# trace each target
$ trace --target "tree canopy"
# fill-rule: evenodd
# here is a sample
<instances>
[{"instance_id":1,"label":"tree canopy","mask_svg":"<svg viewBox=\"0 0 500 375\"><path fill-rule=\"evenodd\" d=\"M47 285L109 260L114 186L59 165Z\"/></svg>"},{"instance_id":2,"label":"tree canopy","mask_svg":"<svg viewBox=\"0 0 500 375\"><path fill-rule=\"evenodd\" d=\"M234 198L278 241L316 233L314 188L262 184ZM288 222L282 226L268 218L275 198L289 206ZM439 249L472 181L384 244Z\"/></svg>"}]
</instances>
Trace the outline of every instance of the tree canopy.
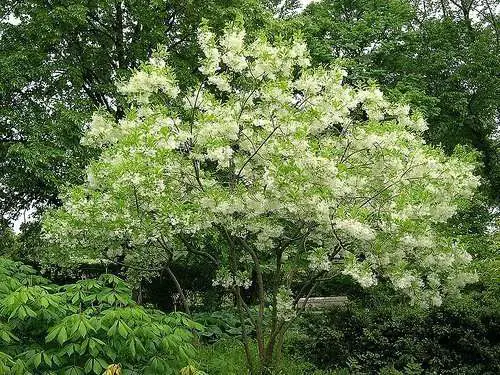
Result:
<instances>
[{"instance_id":1,"label":"tree canopy","mask_svg":"<svg viewBox=\"0 0 500 375\"><path fill-rule=\"evenodd\" d=\"M480 151L484 165L483 173L487 179L484 189L493 202L499 202L499 176L498 103L500 99L498 72L500 68L498 33L498 14L495 14L489 1L431 1L415 2L403 0L380 1L350 0L325 0L311 4L293 23L301 25L315 63L328 63L340 58L348 66L354 83L375 79L383 91L392 99L405 101L424 112L430 126L424 137L433 144L440 145L449 153L458 144L468 144Z\"/></svg>"},{"instance_id":2,"label":"tree canopy","mask_svg":"<svg viewBox=\"0 0 500 375\"><path fill-rule=\"evenodd\" d=\"M67 189L62 197L63 206L48 213L44 221L45 237L54 244L48 258L71 262L123 261L131 267L146 264L153 270L169 266L173 260L193 252L213 262L219 268L214 284L229 288L240 298L240 287L248 288L255 273L259 291L260 319L269 300L273 319L270 342L264 350L263 321L257 324L259 351L265 363L286 321L291 320L296 302L289 287L298 279L338 272L350 275L366 288L383 278L389 279L395 288L406 293L413 303L441 305L442 297L477 279L468 267L471 257L456 239L451 238L439 228L460 208L466 207L479 183L474 153L459 148L449 157L440 149L426 144L420 134L428 128L422 116L407 105L390 103L376 86L357 88L344 83L345 71L338 67L312 68L306 45L301 39L269 41L262 37L245 41L245 30L230 25L220 39L204 25L197 36L203 55L199 68L203 78L190 88L180 88L161 48L119 88L128 98L130 108L118 122L107 114L96 113L82 141L103 151L99 159L88 165L86 184Z\"/></svg>"}]
</instances>

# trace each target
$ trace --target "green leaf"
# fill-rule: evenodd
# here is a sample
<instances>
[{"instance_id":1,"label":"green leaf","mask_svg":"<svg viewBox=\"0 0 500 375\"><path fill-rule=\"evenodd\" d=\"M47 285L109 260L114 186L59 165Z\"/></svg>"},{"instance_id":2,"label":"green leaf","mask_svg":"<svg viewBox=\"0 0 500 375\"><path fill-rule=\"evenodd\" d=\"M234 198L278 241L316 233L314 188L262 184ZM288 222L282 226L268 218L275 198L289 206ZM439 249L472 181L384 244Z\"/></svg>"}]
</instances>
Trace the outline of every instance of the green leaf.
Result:
<instances>
[{"instance_id":1,"label":"green leaf","mask_svg":"<svg viewBox=\"0 0 500 375\"><path fill-rule=\"evenodd\" d=\"M43 359L46 364L50 367L52 364L52 356L45 352L43 352Z\"/></svg>"},{"instance_id":2,"label":"green leaf","mask_svg":"<svg viewBox=\"0 0 500 375\"><path fill-rule=\"evenodd\" d=\"M87 334L87 329L84 322L82 321L79 323L78 330L79 333L82 338L86 336Z\"/></svg>"},{"instance_id":3,"label":"green leaf","mask_svg":"<svg viewBox=\"0 0 500 375\"><path fill-rule=\"evenodd\" d=\"M91 373L89 372L93 371L93 365L94 361L91 357L90 360L89 358L85 364L84 369L84 371L87 373Z\"/></svg>"},{"instance_id":4,"label":"green leaf","mask_svg":"<svg viewBox=\"0 0 500 375\"><path fill-rule=\"evenodd\" d=\"M183 319L183 323L188 327L194 329L198 331L204 331L205 327L201 324L196 322L189 319Z\"/></svg>"},{"instance_id":5,"label":"green leaf","mask_svg":"<svg viewBox=\"0 0 500 375\"><path fill-rule=\"evenodd\" d=\"M118 326L118 333L124 338L126 338L128 334L128 330L130 330L126 324L123 322L121 320Z\"/></svg>"},{"instance_id":6,"label":"green leaf","mask_svg":"<svg viewBox=\"0 0 500 375\"><path fill-rule=\"evenodd\" d=\"M56 366L61 366L61 364L62 364L60 359L58 355L55 354L51 356L52 360Z\"/></svg>"},{"instance_id":7,"label":"green leaf","mask_svg":"<svg viewBox=\"0 0 500 375\"><path fill-rule=\"evenodd\" d=\"M0 332L0 338L6 343L10 343L12 341L11 337L7 331L4 331Z\"/></svg>"},{"instance_id":8,"label":"green leaf","mask_svg":"<svg viewBox=\"0 0 500 375\"><path fill-rule=\"evenodd\" d=\"M36 369L37 368L40 366L40 365L42 361L42 353L40 352L36 354L32 358L33 363Z\"/></svg>"},{"instance_id":9,"label":"green leaf","mask_svg":"<svg viewBox=\"0 0 500 375\"><path fill-rule=\"evenodd\" d=\"M110 328L107 333L108 336L114 336L116 333L118 325L118 321L116 321Z\"/></svg>"},{"instance_id":10,"label":"green leaf","mask_svg":"<svg viewBox=\"0 0 500 375\"><path fill-rule=\"evenodd\" d=\"M90 341L89 338L86 338L80 343L78 351L79 354L82 355L84 354L89 346Z\"/></svg>"},{"instance_id":11,"label":"green leaf","mask_svg":"<svg viewBox=\"0 0 500 375\"><path fill-rule=\"evenodd\" d=\"M28 316L32 318L36 318L37 317L37 313L28 306L25 306L25 310Z\"/></svg>"},{"instance_id":12,"label":"green leaf","mask_svg":"<svg viewBox=\"0 0 500 375\"><path fill-rule=\"evenodd\" d=\"M131 354L133 358L134 357L136 356L136 349L134 340L132 340L134 339L130 340L129 346L130 354Z\"/></svg>"},{"instance_id":13,"label":"green leaf","mask_svg":"<svg viewBox=\"0 0 500 375\"><path fill-rule=\"evenodd\" d=\"M106 364L101 358L101 360L97 359L94 359L93 364L93 370L96 375L100 375L102 371L106 366ZM101 361L103 361L104 363L104 365L103 366Z\"/></svg>"},{"instance_id":14,"label":"green leaf","mask_svg":"<svg viewBox=\"0 0 500 375\"><path fill-rule=\"evenodd\" d=\"M40 300L40 304L43 308L47 308L49 306L49 302L46 297L41 297Z\"/></svg>"},{"instance_id":15,"label":"green leaf","mask_svg":"<svg viewBox=\"0 0 500 375\"><path fill-rule=\"evenodd\" d=\"M93 337L91 340L96 343L102 346L106 345L107 344L103 341L97 338Z\"/></svg>"},{"instance_id":16,"label":"green leaf","mask_svg":"<svg viewBox=\"0 0 500 375\"><path fill-rule=\"evenodd\" d=\"M117 357L117 355L114 349L109 345L107 346L106 346L104 350L105 350L106 355L113 361L115 361Z\"/></svg>"},{"instance_id":17,"label":"green leaf","mask_svg":"<svg viewBox=\"0 0 500 375\"><path fill-rule=\"evenodd\" d=\"M81 368L76 366L72 366L72 367L67 368L64 373L66 375L80 375L84 374L84 372Z\"/></svg>"},{"instance_id":18,"label":"green leaf","mask_svg":"<svg viewBox=\"0 0 500 375\"><path fill-rule=\"evenodd\" d=\"M146 351L146 350L143 345L141 341L138 337L135 337L134 339L136 347L141 353L145 353Z\"/></svg>"},{"instance_id":19,"label":"green leaf","mask_svg":"<svg viewBox=\"0 0 500 375\"><path fill-rule=\"evenodd\" d=\"M57 336L57 340L60 345L61 345L65 342L66 342L68 338L67 335L66 327L61 327L61 328Z\"/></svg>"},{"instance_id":20,"label":"green leaf","mask_svg":"<svg viewBox=\"0 0 500 375\"><path fill-rule=\"evenodd\" d=\"M25 306L20 306L16 309L17 311L17 317L22 320L27 316L25 308Z\"/></svg>"},{"instance_id":21,"label":"green leaf","mask_svg":"<svg viewBox=\"0 0 500 375\"><path fill-rule=\"evenodd\" d=\"M49 342L55 339L61 329L61 327L54 327L54 329L53 327L47 336L46 335L45 342Z\"/></svg>"}]
</instances>

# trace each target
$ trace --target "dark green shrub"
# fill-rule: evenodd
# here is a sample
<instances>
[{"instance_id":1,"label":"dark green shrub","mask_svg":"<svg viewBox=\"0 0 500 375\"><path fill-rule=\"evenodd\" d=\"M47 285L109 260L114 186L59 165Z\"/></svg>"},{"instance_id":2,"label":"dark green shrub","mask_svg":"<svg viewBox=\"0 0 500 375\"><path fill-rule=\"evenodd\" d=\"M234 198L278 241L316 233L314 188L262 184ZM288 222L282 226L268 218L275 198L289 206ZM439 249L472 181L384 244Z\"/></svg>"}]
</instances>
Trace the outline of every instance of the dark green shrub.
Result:
<instances>
[{"instance_id":1,"label":"dark green shrub","mask_svg":"<svg viewBox=\"0 0 500 375\"><path fill-rule=\"evenodd\" d=\"M209 342L214 342L221 339L236 338L241 336L242 332L242 327L240 319L236 312L231 310L221 310L219 311L198 313L193 316L194 320L202 325L205 329L199 334ZM248 317L245 322L246 333L252 337L254 333L254 328Z\"/></svg>"},{"instance_id":2,"label":"dark green shrub","mask_svg":"<svg viewBox=\"0 0 500 375\"><path fill-rule=\"evenodd\" d=\"M429 311L423 311L398 303L371 304L352 303L348 306L321 313L309 313L301 320L299 332L290 339L288 350L301 354L322 368L349 368L352 374L402 373L407 374L479 374L483 375L500 373L500 311L497 303L483 305L471 296Z\"/></svg>"}]
</instances>

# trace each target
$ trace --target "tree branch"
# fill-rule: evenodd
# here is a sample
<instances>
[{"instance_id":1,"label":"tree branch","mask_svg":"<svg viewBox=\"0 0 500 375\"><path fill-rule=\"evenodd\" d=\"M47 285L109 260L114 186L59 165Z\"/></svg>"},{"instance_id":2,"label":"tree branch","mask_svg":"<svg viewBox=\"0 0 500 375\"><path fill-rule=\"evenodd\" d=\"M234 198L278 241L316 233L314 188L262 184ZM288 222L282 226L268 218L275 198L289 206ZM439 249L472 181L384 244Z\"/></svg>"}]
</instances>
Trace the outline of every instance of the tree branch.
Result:
<instances>
[{"instance_id":1,"label":"tree branch","mask_svg":"<svg viewBox=\"0 0 500 375\"><path fill-rule=\"evenodd\" d=\"M241 173L245 167L259 151L267 142L272 136L280 126L279 124L277 127L276 125L270 133L257 148L252 154L244 163L237 174L237 178L241 177Z\"/></svg>"},{"instance_id":2,"label":"tree branch","mask_svg":"<svg viewBox=\"0 0 500 375\"><path fill-rule=\"evenodd\" d=\"M262 357L264 354L264 349L263 326L264 313L265 301L265 295L263 278L262 271L259 259L257 255L253 249L248 245L244 239L238 238L243 247L248 251L251 256L254 263L254 268L256 273L258 289L259 303L259 311L258 315L259 317L257 321L256 330L257 340L259 349L259 353Z\"/></svg>"}]
</instances>

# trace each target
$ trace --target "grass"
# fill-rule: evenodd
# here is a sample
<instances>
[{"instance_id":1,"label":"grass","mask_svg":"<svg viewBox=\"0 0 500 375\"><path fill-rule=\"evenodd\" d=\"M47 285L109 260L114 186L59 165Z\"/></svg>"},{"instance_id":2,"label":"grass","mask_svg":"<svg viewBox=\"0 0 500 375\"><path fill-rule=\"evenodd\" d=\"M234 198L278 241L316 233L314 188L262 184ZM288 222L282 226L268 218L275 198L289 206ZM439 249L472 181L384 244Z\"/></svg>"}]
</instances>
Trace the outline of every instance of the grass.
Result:
<instances>
[{"instance_id":1,"label":"grass","mask_svg":"<svg viewBox=\"0 0 500 375\"><path fill-rule=\"evenodd\" d=\"M204 371L209 375L246 375L247 373L245 356L242 344L238 341L234 339L225 339L213 344L205 344L200 347L198 352L199 364L199 368ZM293 358L284 356L280 368L274 372L274 375L334 375L334 373L326 372L316 369L314 365L308 363L301 359ZM253 352L256 352L254 345Z\"/></svg>"}]
</instances>

